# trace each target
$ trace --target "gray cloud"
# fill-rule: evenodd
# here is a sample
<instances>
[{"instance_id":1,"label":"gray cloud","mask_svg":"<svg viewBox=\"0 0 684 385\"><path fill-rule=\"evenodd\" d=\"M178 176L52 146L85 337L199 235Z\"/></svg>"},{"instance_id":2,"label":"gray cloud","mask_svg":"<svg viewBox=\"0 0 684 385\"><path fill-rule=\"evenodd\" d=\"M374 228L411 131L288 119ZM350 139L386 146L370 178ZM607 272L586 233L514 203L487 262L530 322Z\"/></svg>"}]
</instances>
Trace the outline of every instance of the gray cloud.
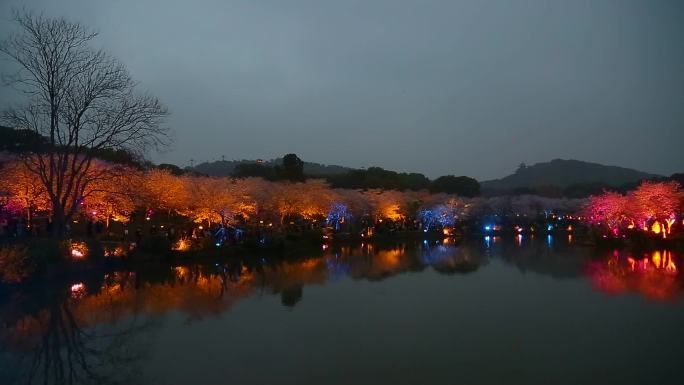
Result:
<instances>
[{"instance_id":1,"label":"gray cloud","mask_svg":"<svg viewBox=\"0 0 684 385\"><path fill-rule=\"evenodd\" d=\"M353 166L377 165L392 169L423 172L428 175L465 174L484 179L508 174L522 161L530 163L564 157L619 165L665 174L684 171L684 156L680 155L684 134L684 8L682 1L591 0L521 0L517 1L363 0L325 1L316 0L168 1L128 0L101 2L89 1L3 0L0 12L8 20L11 8L24 7L86 23L101 32L97 43L126 63L143 88L163 99L173 113L168 122L176 133L176 145L164 154L153 155L154 160L186 164L191 157L199 161L221 158L270 158L294 151L306 160ZM3 106L15 98L9 90L0 91ZM0 32L7 34L12 25L3 21Z\"/></svg>"}]
</instances>

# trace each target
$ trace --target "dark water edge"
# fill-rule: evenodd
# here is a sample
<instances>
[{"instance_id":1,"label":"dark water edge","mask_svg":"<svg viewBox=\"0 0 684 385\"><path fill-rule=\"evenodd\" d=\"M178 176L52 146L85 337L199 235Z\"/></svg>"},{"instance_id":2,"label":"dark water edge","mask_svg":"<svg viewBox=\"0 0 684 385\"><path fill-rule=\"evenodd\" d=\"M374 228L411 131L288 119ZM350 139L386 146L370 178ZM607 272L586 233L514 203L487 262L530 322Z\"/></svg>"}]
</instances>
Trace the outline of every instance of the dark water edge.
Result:
<instances>
[{"instance_id":1,"label":"dark water edge","mask_svg":"<svg viewBox=\"0 0 684 385\"><path fill-rule=\"evenodd\" d=\"M670 250L633 250L585 247L560 237L533 239L495 237L458 242L433 240L335 245L285 257L267 253L248 253L228 257L141 263L58 276L49 281L14 286L0 294L0 384L30 378L35 383L69 383L64 375L73 371L77 383L242 383L456 383L680 383L679 365L684 337L682 302L682 253Z\"/></svg>"},{"instance_id":2,"label":"dark water edge","mask_svg":"<svg viewBox=\"0 0 684 385\"><path fill-rule=\"evenodd\" d=\"M249 255L263 255L275 260L296 260L300 258L321 256L326 248L352 247L362 243L385 247L405 243L428 241L432 242L445 240L441 234L416 232L403 232L399 234L377 236L369 241L358 237L343 237L323 243L318 238L314 241L307 239L263 247L251 244L240 245L218 248L211 247L189 251L136 251L121 257L107 257L99 256L80 261L62 257L61 254L68 254L68 250L58 250L51 243L56 241L47 238L25 239L10 243L25 247L31 252L34 243L44 243L50 246L38 246L40 256L34 258L32 272L29 276L23 279L24 283L43 283L47 281L68 279L90 273L99 274L124 269L132 269L160 264L203 263L243 258ZM570 236L574 245L587 248L592 254L601 255L616 249L640 254L654 250L670 250L674 252L684 252L684 238L674 237L665 239L652 237L604 238L594 236L585 232L581 232ZM471 244L479 242L486 238L486 234L477 233L448 238L451 242ZM490 236L490 238L515 239L517 234L505 232ZM98 250L102 251L104 243L94 239L86 240ZM7 289L8 283L0 281L0 294ZM553 233L552 237L562 239L569 235ZM123 242L107 242L111 244L119 244L125 247ZM538 238L544 238L547 234L541 234Z\"/></svg>"}]
</instances>

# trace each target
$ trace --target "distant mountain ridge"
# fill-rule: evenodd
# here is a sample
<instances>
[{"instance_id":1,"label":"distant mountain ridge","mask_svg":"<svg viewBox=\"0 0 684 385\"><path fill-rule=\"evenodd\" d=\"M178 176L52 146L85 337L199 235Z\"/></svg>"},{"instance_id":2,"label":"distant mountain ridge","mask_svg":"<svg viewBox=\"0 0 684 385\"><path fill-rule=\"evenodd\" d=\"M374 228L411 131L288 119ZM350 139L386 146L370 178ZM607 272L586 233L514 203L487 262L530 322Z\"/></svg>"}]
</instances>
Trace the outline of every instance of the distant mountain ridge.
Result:
<instances>
[{"instance_id":1,"label":"distant mountain ridge","mask_svg":"<svg viewBox=\"0 0 684 385\"><path fill-rule=\"evenodd\" d=\"M186 168L190 170L211 176L231 176L236 166L240 164L251 163L257 163L257 160L224 160L209 162L203 162L194 167ZM304 162L304 172L306 175L319 176L327 176L344 174L354 169L337 165L328 165L311 162ZM278 165L282 165L282 158L277 158L262 162L266 166L273 167Z\"/></svg>"},{"instance_id":2,"label":"distant mountain ridge","mask_svg":"<svg viewBox=\"0 0 684 385\"><path fill-rule=\"evenodd\" d=\"M663 176L648 173L628 168L613 166L608 166L600 164L575 160L555 159L549 162L538 163L531 166L521 165L516 172L503 178L481 182L482 188L490 190L508 190L526 188L536 188L546 186L555 186L561 188L583 184L598 184L616 187L646 179L654 179L663 178Z\"/></svg>"}]
</instances>

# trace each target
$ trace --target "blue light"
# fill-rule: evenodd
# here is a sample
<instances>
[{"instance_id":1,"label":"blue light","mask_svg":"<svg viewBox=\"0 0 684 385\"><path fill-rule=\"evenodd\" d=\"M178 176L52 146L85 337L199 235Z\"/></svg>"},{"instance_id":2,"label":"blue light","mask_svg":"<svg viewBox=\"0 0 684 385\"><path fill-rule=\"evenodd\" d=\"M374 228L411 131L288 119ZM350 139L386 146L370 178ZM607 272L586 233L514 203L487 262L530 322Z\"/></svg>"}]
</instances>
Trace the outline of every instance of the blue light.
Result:
<instances>
[{"instance_id":1,"label":"blue light","mask_svg":"<svg viewBox=\"0 0 684 385\"><path fill-rule=\"evenodd\" d=\"M440 227L453 227L456 222L457 214L454 209L443 205L436 205L429 208L424 208L419 211L418 218L421 223L421 227L427 231Z\"/></svg>"},{"instance_id":2,"label":"blue light","mask_svg":"<svg viewBox=\"0 0 684 385\"><path fill-rule=\"evenodd\" d=\"M351 221L352 215L347 205L343 203L336 202L332 204L326 219L326 223L330 226L334 226L335 230L339 230L342 223Z\"/></svg>"},{"instance_id":3,"label":"blue light","mask_svg":"<svg viewBox=\"0 0 684 385\"><path fill-rule=\"evenodd\" d=\"M490 231L491 230L491 226L489 225L487 225L483 228L487 231Z\"/></svg>"},{"instance_id":4,"label":"blue light","mask_svg":"<svg viewBox=\"0 0 684 385\"><path fill-rule=\"evenodd\" d=\"M548 225L547 227L547 231L552 231L553 229L553 225Z\"/></svg>"}]
</instances>

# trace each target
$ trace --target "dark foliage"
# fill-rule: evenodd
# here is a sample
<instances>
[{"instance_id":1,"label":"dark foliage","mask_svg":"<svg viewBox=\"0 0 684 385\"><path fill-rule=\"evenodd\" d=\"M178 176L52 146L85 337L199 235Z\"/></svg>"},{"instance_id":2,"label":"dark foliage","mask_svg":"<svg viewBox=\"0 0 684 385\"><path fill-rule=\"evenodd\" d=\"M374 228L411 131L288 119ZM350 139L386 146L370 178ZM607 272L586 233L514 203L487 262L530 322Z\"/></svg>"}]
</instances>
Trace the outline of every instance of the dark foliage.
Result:
<instances>
[{"instance_id":1,"label":"dark foliage","mask_svg":"<svg viewBox=\"0 0 684 385\"><path fill-rule=\"evenodd\" d=\"M680 185L684 186L684 173L674 173L676 174L672 174L668 179L670 180L677 181Z\"/></svg>"},{"instance_id":2,"label":"dark foliage","mask_svg":"<svg viewBox=\"0 0 684 385\"><path fill-rule=\"evenodd\" d=\"M0 126L0 151L18 154L27 153L43 153L50 148L49 140L32 130L26 129L17 129ZM109 149L84 149L84 151L99 159L118 164L123 164L138 167L143 163L135 155L128 151L121 149Z\"/></svg>"},{"instance_id":3,"label":"dark foliage","mask_svg":"<svg viewBox=\"0 0 684 385\"><path fill-rule=\"evenodd\" d=\"M340 188L363 189L373 188L402 190L419 190L428 188L430 184L429 179L422 174L414 173L400 173L383 169L379 167L372 167L365 170L353 170L341 175L329 176L327 179L333 187Z\"/></svg>"},{"instance_id":4,"label":"dark foliage","mask_svg":"<svg viewBox=\"0 0 684 385\"><path fill-rule=\"evenodd\" d=\"M274 181L278 179L275 168L263 164L255 163L240 163L235 166L231 175L238 178L253 177L260 177L267 180Z\"/></svg>"},{"instance_id":5,"label":"dark foliage","mask_svg":"<svg viewBox=\"0 0 684 385\"><path fill-rule=\"evenodd\" d=\"M457 177L453 175L448 175L446 176L442 176L432 181L429 188L431 192L436 193L441 192L451 194L456 194L465 197L474 197L480 195L480 185L478 181L472 178L465 176L461 176Z\"/></svg>"},{"instance_id":6,"label":"dark foliage","mask_svg":"<svg viewBox=\"0 0 684 385\"><path fill-rule=\"evenodd\" d=\"M304 162L295 154L290 154L284 155L282 167L276 165L276 171L279 176L279 179L287 180L295 182L304 181L306 178L304 174Z\"/></svg>"},{"instance_id":7,"label":"dark foliage","mask_svg":"<svg viewBox=\"0 0 684 385\"><path fill-rule=\"evenodd\" d=\"M4 151L12 153L41 152L48 146L48 140L39 134L31 130L25 129L16 129L8 127L0 126L0 151Z\"/></svg>"}]
</instances>

